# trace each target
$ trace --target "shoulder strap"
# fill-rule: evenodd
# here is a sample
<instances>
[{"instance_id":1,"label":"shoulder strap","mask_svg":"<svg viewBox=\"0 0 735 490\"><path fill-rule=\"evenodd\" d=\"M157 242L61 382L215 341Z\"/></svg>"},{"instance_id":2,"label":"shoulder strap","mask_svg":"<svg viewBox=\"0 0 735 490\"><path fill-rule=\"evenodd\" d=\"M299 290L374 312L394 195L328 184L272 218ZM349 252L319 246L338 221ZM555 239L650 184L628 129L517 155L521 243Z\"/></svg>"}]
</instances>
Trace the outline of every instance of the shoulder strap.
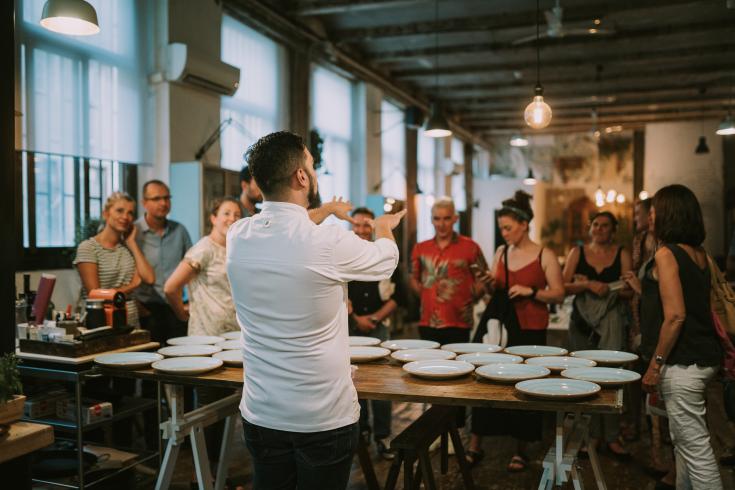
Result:
<instances>
[{"instance_id":1,"label":"shoulder strap","mask_svg":"<svg viewBox=\"0 0 735 490\"><path fill-rule=\"evenodd\" d=\"M508 257L508 246L507 243L504 247L503 255L503 259L505 272L505 286L506 290L509 290L510 286L509 285L509 278Z\"/></svg>"}]
</instances>

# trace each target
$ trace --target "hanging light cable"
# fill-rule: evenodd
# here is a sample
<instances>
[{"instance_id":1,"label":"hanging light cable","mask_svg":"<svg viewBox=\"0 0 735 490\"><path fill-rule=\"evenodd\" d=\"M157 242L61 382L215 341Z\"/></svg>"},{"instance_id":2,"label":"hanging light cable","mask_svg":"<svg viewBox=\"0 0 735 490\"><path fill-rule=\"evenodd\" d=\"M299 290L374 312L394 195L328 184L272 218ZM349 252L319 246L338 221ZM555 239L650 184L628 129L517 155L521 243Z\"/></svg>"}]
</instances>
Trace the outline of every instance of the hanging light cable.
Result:
<instances>
[{"instance_id":1,"label":"hanging light cable","mask_svg":"<svg viewBox=\"0 0 735 490\"><path fill-rule=\"evenodd\" d=\"M537 82L534 91L534 96L532 101L526 108L524 114L524 118L528 126L535 129L541 129L547 127L550 123L552 116L552 112L550 106L544 102L543 93L543 88L540 82L540 37L539 28L540 24L539 15L540 10L539 5L539 0L536 0L536 60Z\"/></svg>"},{"instance_id":2,"label":"hanging light cable","mask_svg":"<svg viewBox=\"0 0 735 490\"><path fill-rule=\"evenodd\" d=\"M452 132L446 119L443 115L441 105L436 99L430 106L430 114L425 127L425 135L429 137L438 138L450 136ZM435 39L434 62L435 78L434 83L437 94L436 97L438 100L440 93L439 78L438 47L438 0L435 0L435 14L434 18L435 24Z\"/></svg>"}]
</instances>

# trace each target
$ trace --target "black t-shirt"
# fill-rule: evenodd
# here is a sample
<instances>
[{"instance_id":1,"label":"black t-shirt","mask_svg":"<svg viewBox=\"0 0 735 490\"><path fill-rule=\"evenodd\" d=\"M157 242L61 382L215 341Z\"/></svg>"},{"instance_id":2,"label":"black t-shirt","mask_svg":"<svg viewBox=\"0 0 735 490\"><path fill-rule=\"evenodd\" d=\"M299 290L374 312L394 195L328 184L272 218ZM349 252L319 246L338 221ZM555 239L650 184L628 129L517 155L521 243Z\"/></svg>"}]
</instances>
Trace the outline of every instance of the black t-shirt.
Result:
<instances>
[{"instance_id":1,"label":"black t-shirt","mask_svg":"<svg viewBox=\"0 0 735 490\"><path fill-rule=\"evenodd\" d=\"M372 281L368 282L358 281L352 281L348 283L348 296L352 304L354 314L359 316L372 314L379 310L385 302L381 299L379 289L379 281ZM401 293L400 285L401 283L398 279L398 270L396 270L391 278L391 282L395 284L395 289L389 300L392 299L400 304L399 300Z\"/></svg>"},{"instance_id":2,"label":"black t-shirt","mask_svg":"<svg viewBox=\"0 0 735 490\"><path fill-rule=\"evenodd\" d=\"M673 254L678 264L686 312L686 316L678 338L666 361L668 365L679 364L683 365L716 366L720 365L723 353L712 322L710 300L711 288L709 267L701 269L682 248L674 244L666 244ZM658 281L653 277L652 270L655 263L652 259L645 267L645 272L642 279L641 310L641 332L642 336L640 351L645 360L649 360L654 356L664 316Z\"/></svg>"}]
</instances>

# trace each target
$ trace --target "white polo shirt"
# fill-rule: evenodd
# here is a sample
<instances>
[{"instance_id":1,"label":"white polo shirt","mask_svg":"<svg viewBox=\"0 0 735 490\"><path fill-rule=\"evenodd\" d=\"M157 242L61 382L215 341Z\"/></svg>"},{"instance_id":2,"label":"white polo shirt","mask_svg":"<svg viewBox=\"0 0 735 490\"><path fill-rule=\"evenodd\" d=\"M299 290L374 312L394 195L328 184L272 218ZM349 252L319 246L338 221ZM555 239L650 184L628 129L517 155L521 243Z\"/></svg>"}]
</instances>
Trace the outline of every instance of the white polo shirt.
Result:
<instances>
[{"instance_id":1,"label":"white polo shirt","mask_svg":"<svg viewBox=\"0 0 735 490\"><path fill-rule=\"evenodd\" d=\"M240 220L230 227L227 237L227 273L231 284L238 322L243 333L245 372L244 392L240 407L243 417L250 423L271 429L308 433L335 429L356 422L359 417L357 394L351 379L348 339L347 281L375 281L389 278L397 266L398 250L395 242L385 239L369 242L336 225L318 226L311 221L305 208L295 204L267 201L258 215Z\"/></svg>"}]
</instances>

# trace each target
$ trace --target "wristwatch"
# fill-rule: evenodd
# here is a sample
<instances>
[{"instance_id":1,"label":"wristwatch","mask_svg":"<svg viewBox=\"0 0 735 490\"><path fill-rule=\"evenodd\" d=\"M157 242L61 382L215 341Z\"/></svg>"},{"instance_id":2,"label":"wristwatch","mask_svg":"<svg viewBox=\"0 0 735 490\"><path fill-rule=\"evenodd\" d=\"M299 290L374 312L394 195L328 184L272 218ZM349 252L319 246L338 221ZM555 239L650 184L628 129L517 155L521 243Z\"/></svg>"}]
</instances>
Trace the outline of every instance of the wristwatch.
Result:
<instances>
[{"instance_id":1,"label":"wristwatch","mask_svg":"<svg viewBox=\"0 0 735 490\"><path fill-rule=\"evenodd\" d=\"M376 324L380 322L376 316L370 316L369 319L372 322Z\"/></svg>"},{"instance_id":2,"label":"wristwatch","mask_svg":"<svg viewBox=\"0 0 735 490\"><path fill-rule=\"evenodd\" d=\"M655 364L660 367L664 364L665 360L663 356L661 355L656 355L654 359Z\"/></svg>"}]
</instances>

